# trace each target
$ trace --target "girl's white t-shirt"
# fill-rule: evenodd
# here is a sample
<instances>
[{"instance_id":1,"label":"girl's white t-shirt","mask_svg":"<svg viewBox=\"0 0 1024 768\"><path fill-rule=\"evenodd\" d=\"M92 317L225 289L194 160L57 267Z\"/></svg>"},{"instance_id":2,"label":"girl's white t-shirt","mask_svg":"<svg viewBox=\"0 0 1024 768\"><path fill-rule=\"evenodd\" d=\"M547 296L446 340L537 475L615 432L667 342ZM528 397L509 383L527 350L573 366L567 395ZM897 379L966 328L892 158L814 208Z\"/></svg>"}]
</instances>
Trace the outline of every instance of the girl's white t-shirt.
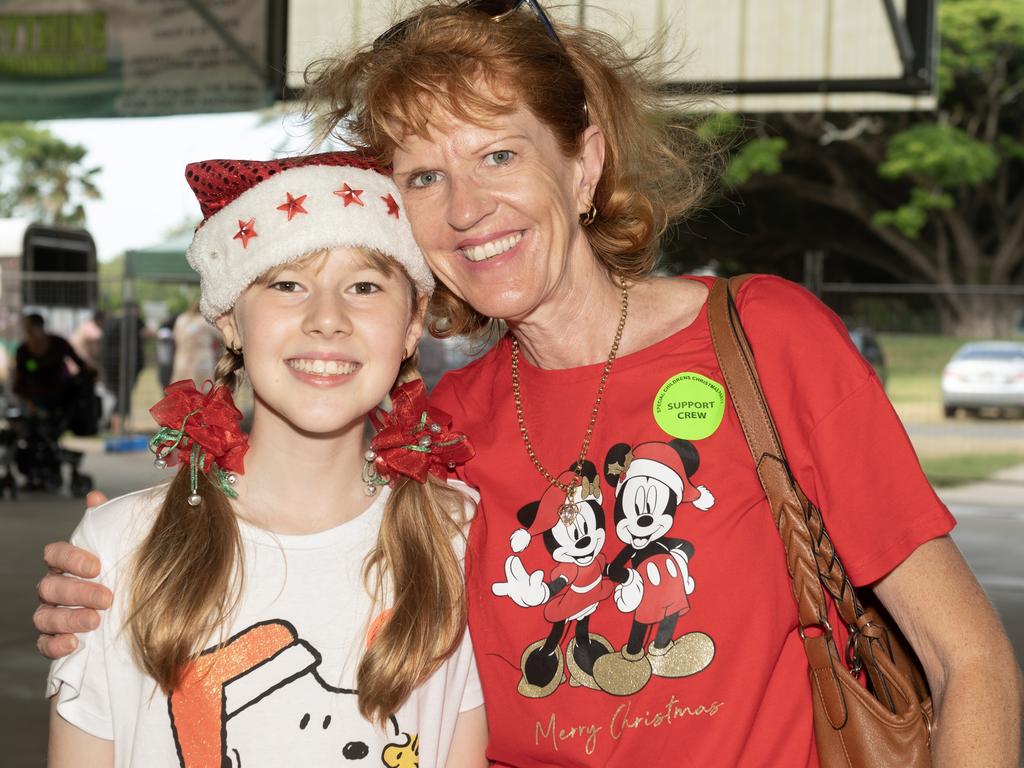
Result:
<instances>
[{"instance_id":1,"label":"girl's white t-shirt","mask_svg":"<svg viewBox=\"0 0 1024 768\"><path fill-rule=\"evenodd\" d=\"M169 697L133 662L124 626L128 583L125 579L135 551L149 530L167 487L131 493L87 512L71 541L99 555L104 569L98 580L113 589L117 599L97 631L79 636L80 648L51 666L46 695L59 695L58 713L69 722L94 736L115 741L115 765L149 768L246 768L347 765L411 768L418 753L419 766L444 765L459 713L481 706L483 701L468 631L457 649L381 729L359 715L354 690L357 664L374 618L363 578L363 559L377 539L388 488L384 488L370 507L357 517L333 529L310 535L277 535L239 521L244 544L244 593L230 628L197 660L187 681ZM477 494L458 482L467 495L467 509L472 511Z\"/></svg>"}]
</instances>

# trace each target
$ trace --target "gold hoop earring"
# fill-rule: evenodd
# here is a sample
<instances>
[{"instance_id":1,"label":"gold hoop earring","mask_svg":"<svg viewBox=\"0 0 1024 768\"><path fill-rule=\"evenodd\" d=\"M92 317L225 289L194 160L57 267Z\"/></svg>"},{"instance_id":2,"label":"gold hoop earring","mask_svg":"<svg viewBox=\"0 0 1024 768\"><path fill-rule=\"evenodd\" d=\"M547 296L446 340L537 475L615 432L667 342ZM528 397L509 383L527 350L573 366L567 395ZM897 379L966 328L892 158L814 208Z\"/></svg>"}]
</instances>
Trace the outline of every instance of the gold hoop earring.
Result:
<instances>
[{"instance_id":1,"label":"gold hoop earring","mask_svg":"<svg viewBox=\"0 0 1024 768\"><path fill-rule=\"evenodd\" d=\"M593 224L597 216L597 210L592 201L586 211L579 216L581 226L587 227Z\"/></svg>"}]
</instances>

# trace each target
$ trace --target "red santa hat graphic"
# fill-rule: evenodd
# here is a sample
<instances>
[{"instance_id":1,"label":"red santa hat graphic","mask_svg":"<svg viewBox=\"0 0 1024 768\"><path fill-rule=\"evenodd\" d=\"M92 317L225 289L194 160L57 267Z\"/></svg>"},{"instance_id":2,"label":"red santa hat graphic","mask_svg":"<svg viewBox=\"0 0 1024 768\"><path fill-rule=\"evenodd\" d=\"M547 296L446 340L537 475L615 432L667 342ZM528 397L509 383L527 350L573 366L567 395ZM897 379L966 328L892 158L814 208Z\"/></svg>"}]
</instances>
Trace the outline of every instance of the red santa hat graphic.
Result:
<instances>
[{"instance_id":1,"label":"red santa hat graphic","mask_svg":"<svg viewBox=\"0 0 1024 768\"><path fill-rule=\"evenodd\" d=\"M553 528L560 520L559 512L566 503L566 493L553 483L546 489L539 502L535 518L527 528L520 528L513 532L510 542L512 551L518 553L526 549L533 537ZM578 482L571 498L577 505L589 500L601 501L600 481L596 478L592 481L583 476ZM565 471L558 478L559 483L566 486L577 481L577 475L571 471Z\"/></svg>"},{"instance_id":2,"label":"red santa hat graphic","mask_svg":"<svg viewBox=\"0 0 1024 768\"><path fill-rule=\"evenodd\" d=\"M671 489L680 503L690 503L698 509L705 511L711 508L715 501L713 496L704 485L695 486L691 483L680 456L670 445L660 442L649 442L639 444L632 449L626 469L619 476L616 492L616 496L628 480L635 477L650 477L663 483Z\"/></svg>"}]
</instances>

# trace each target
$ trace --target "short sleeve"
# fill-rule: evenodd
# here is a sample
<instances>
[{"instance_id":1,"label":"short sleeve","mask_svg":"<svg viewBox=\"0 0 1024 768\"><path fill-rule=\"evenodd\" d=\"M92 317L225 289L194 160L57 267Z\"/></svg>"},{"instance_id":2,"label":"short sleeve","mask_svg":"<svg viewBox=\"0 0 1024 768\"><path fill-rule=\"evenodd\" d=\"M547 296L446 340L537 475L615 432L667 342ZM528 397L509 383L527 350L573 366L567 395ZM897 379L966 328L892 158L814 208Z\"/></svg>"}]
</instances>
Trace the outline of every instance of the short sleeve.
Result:
<instances>
[{"instance_id":1,"label":"short sleeve","mask_svg":"<svg viewBox=\"0 0 1024 768\"><path fill-rule=\"evenodd\" d=\"M467 628L459 652L460 656L464 653L468 659L468 668L465 680L465 684L459 708L460 713L469 711L483 705L484 701L482 688L475 659L470 633Z\"/></svg>"},{"instance_id":2,"label":"short sleeve","mask_svg":"<svg viewBox=\"0 0 1024 768\"><path fill-rule=\"evenodd\" d=\"M872 376L816 425L810 437L808 458L801 463L800 477L812 477L815 498L847 572L855 584L867 584L882 578L924 542L947 534L956 522L938 498L924 475L910 441L877 380Z\"/></svg>"},{"instance_id":3,"label":"short sleeve","mask_svg":"<svg viewBox=\"0 0 1024 768\"><path fill-rule=\"evenodd\" d=\"M73 725L95 737L113 740L113 730L105 653L109 615L105 615L100 628L95 631L77 635L79 643L78 648L67 656L52 662L46 686L46 697L58 696L57 710L60 716ZM98 554L103 555L92 532L90 522L92 512L88 511L72 536L71 543ZM105 583L102 573L98 581Z\"/></svg>"},{"instance_id":4,"label":"short sleeve","mask_svg":"<svg viewBox=\"0 0 1024 768\"><path fill-rule=\"evenodd\" d=\"M935 494L923 472L910 441L872 368L854 347L841 320L804 288L780 279L761 275L746 282L738 299L741 321L751 344L760 381L792 471L804 493L820 509L828 531L853 583L868 584L885 576L924 542L949 533L956 521Z\"/></svg>"}]
</instances>

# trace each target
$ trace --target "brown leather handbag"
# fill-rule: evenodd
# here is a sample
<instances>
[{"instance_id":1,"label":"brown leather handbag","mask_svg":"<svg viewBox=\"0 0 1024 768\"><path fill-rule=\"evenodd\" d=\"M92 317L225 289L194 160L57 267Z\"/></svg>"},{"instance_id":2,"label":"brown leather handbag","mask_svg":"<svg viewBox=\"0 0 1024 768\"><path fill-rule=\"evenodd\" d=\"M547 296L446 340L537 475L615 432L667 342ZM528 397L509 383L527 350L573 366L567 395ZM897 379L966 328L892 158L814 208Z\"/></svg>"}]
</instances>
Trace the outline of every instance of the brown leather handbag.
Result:
<instances>
[{"instance_id":1,"label":"brown leather handbag","mask_svg":"<svg viewBox=\"0 0 1024 768\"><path fill-rule=\"evenodd\" d=\"M817 751L822 766L857 768L927 768L931 765L930 736L932 713L930 694L916 659L897 633L890 630L876 610L863 604L849 580L826 531L819 511L803 494L791 472L759 384L751 350L740 323L734 297L746 276L715 281L709 299L709 321L714 348L785 549L788 569L798 608L799 630L808 658ZM828 600L832 601L851 634L841 656L829 621ZM863 669L866 686L858 679Z\"/></svg>"}]
</instances>

